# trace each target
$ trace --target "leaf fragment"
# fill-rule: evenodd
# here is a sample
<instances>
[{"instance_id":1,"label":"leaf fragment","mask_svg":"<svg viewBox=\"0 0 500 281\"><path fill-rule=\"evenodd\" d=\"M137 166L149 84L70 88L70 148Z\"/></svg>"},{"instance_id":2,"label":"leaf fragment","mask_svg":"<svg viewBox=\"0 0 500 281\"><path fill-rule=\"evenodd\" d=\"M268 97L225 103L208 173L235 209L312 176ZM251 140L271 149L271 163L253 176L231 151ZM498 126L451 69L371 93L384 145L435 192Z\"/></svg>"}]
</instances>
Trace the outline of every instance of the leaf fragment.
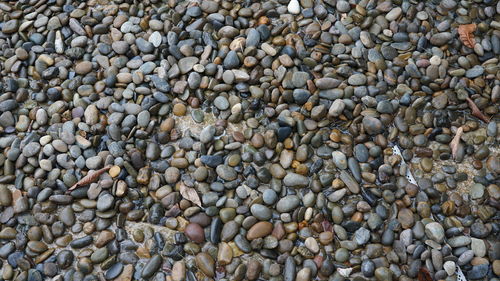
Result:
<instances>
[{"instance_id":1,"label":"leaf fragment","mask_svg":"<svg viewBox=\"0 0 500 281\"><path fill-rule=\"evenodd\" d=\"M180 188L180 193L183 198L191 202L200 207L202 207L201 201L199 196L194 188L187 187L184 183L181 183Z\"/></svg>"},{"instance_id":2,"label":"leaf fragment","mask_svg":"<svg viewBox=\"0 0 500 281\"><path fill-rule=\"evenodd\" d=\"M81 179L68 189L68 192L75 189L80 186L84 186L92 183L96 181L100 176L101 175L109 170L112 166L113 165L109 165L101 169L93 171L89 171L88 174Z\"/></svg>"},{"instance_id":3,"label":"leaf fragment","mask_svg":"<svg viewBox=\"0 0 500 281\"><path fill-rule=\"evenodd\" d=\"M450 147L452 152L452 156L455 160L458 149L460 141L460 139L463 133L463 127L459 127L454 137L450 143Z\"/></svg>"},{"instance_id":4,"label":"leaf fragment","mask_svg":"<svg viewBox=\"0 0 500 281\"><path fill-rule=\"evenodd\" d=\"M470 48L474 48L475 42L475 41L473 33L476 29L477 27L478 26L474 23L471 24L459 25L458 30L459 38L463 43L466 46Z\"/></svg>"},{"instance_id":5,"label":"leaf fragment","mask_svg":"<svg viewBox=\"0 0 500 281\"><path fill-rule=\"evenodd\" d=\"M425 267L421 267L419 270L417 277L419 281L433 281L433 280L429 272Z\"/></svg>"},{"instance_id":6,"label":"leaf fragment","mask_svg":"<svg viewBox=\"0 0 500 281\"><path fill-rule=\"evenodd\" d=\"M483 113L474 102L473 100L468 97L467 96L466 100L468 104L471 109L472 113L472 115L478 118L487 123L489 122L490 118L489 118L485 115Z\"/></svg>"}]
</instances>

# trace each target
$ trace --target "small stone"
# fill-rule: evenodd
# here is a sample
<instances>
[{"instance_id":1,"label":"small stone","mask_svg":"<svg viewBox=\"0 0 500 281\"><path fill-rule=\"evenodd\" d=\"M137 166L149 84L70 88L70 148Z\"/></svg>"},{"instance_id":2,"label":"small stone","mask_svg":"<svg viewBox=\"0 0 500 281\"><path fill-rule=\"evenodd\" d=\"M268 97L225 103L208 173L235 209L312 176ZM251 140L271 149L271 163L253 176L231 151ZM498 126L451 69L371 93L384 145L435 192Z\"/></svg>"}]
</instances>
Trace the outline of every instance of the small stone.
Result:
<instances>
[{"instance_id":1,"label":"small stone","mask_svg":"<svg viewBox=\"0 0 500 281\"><path fill-rule=\"evenodd\" d=\"M202 271L203 273L209 277L214 277L215 275L215 263L211 256L209 254L202 252L203 253L198 253L195 258L195 261L198 269Z\"/></svg>"},{"instance_id":2,"label":"small stone","mask_svg":"<svg viewBox=\"0 0 500 281\"><path fill-rule=\"evenodd\" d=\"M440 223L434 222L432 222L425 225L425 234L431 239L439 243L442 243L444 239L444 230Z\"/></svg>"},{"instance_id":3,"label":"small stone","mask_svg":"<svg viewBox=\"0 0 500 281\"><path fill-rule=\"evenodd\" d=\"M195 223L191 223L187 225L184 231L185 235L191 240L196 243L203 243L205 239L204 231L202 227L199 224Z\"/></svg>"},{"instance_id":4,"label":"small stone","mask_svg":"<svg viewBox=\"0 0 500 281\"><path fill-rule=\"evenodd\" d=\"M393 21L397 19L402 13L402 11L401 7L394 7L390 12L386 14L385 18L389 21Z\"/></svg>"},{"instance_id":5,"label":"small stone","mask_svg":"<svg viewBox=\"0 0 500 281\"><path fill-rule=\"evenodd\" d=\"M181 260L181 261L175 261L172 267L172 274L171 276L173 281L181 281L185 280L186 276L186 267L185 262Z\"/></svg>"},{"instance_id":6,"label":"small stone","mask_svg":"<svg viewBox=\"0 0 500 281\"><path fill-rule=\"evenodd\" d=\"M448 43L452 38L452 34L449 32L440 32L442 33L437 33L431 36L430 41L431 44L438 46L442 46Z\"/></svg>"},{"instance_id":7,"label":"small stone","mask_svg":"<svg viewBox=\"0 0 500 281\"><path fill-rule=\"evenodd\" d=\"M226 165L218 165L216 169L217 175L221 178L226 181L232 181L236 179L237 178L237 174L235 170L233 168Z\"/></svg>"},{"instance_id":8,"label":"small stone","mask_svg":"<svg viewBox=\"0 0 500 281\"><path fill-rule=\"evenodd\" d=\"M445 270L449 277L455 274L456 267L455 262L451 261L446 261L443 265L444 270Z\"/></svg>"},{"instance_id":9,"label":"small stone","mask_svg":"<svg viewBox=\"0 0 500 281\"><path fill-rule=\"evenodd\" d=\"M162 37L160 33L161 32L155 31L150 36L148 40L154 47L159 47L161 45L162 41Z\"/></svg>"},{"instance_id":10,"label":"small stone","mask_svg":"<svg viewBox=\"0 0 500 281\"><path fill-rule=\"evenodd\" d=\"M292 14L296 15L300 13L300 5L298 1L299 0L290 0L290 1L287 7L290 14Z\"/></svg>"},{"instance_id":11,"label":"small stone","mask_svg":"<svg viewBox=\"0 0 500 281\"><path fill-rule=\"evenodd\" d=\"M305 187L309 185L309 180L307 177L294 173L288 173L283 180L283 183L287 186L293 187L296 188L301 188Z\"/></svg>"},{"instance_id":12,"label":"small stone","mask_svg":"<svg viewBox=\"0 0 500 281\"><path fill-rule=\"evenodd\" d=\"M226 265L230 264L233 258L233 251L231 247L226 243L225 242L221 242L219 245L219 247L217 257L217 263L223 266Z\"/></svg>"},{"instance_id":13,"label":"small stone","mask_svg":"<svg viewBox=\"0 0 500 281\"><path fill-rule=\"evenodd\" d=\"M181 74L185 74L192 70L194 65L198 63L199 61L200 60L196 57L186 57L179 60L178 64Z\"/></svg>"},{"instance_id":14,"label":"small stone","mask_svg":"<svg viewBox=\"0 0 500 281\"><path fill-rule=\"evenodd\" d=\"M159 255L154 255L145 265L142 272L142 277L144 278L148 278L152 276L157 272L161 265L163 261L162 257Z\"/></svg>"},{"instance_id":15,"label":"small stone","mask_svg":"<svg viewBox=\"0 0 500 281\"><path fill-rule=\"evenodd\" d=\"M354 74L349 77L348 82L350 85L357 86L363 85L366 83L367 79L365 75L360 73L356 74Z\"/></svg>"},{"instance_id":16,"label":"small stone","mask_svg":"<svg viewBox=\"0 0 500 281\"><path fill-rule=\"evenodd\" d=\"M319 251L319 246L316 240L312 237L307 237L304 243L307 248L312 252L314 253L318 253Z\"/></svg>"},{"instance_id":17,"label":"small stone","mask_svg":"<svg viewBox=\"0 0 500 281\"><path fill-rule=\"evenodd\" d=\"M295 195L287 195L279 200L276 205L276 210L281 213L284 213L289 212L297 207L300 203L300 202L299 198Z\"/></svg>"},{"instance_id":18,"label":"small stone","mask_svg":"<svg viewBox=\"0 0 500 281\"><path fill-rule=\"evenodd\" d=\"M248 231L246 237L249 240L253 240L259 238L265 237L271 233L273 229L273 225L269 222L261 221L252 226Z\"/></svg>"}]
</instances>

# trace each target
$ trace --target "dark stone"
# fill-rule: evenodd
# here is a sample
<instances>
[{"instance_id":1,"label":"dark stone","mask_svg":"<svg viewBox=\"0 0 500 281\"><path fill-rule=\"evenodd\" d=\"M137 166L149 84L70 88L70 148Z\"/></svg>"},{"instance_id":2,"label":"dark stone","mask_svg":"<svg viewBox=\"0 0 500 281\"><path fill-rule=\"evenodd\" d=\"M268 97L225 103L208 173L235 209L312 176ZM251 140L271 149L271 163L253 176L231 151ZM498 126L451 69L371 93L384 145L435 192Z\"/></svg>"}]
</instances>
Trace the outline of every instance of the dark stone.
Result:
<instances>
[{"instance_id":1,"label":"dark stone","mask_svg":"<svg viewBox=\"0 0 500 281\"><path fill-rule=\"evenodd\" d=\"M277 134L278 140L279 142L283 142L285 139L289 137L292 132L292 128L290 127L280 127L279 129L278 127Z\"/></svg>"},{"instance_id":2,"label":"dark stone","mask_svg":"<svg viewBox=\"0 0 500 281\"><path fill-rule=\"evenodd\" d=\"M222 156L218 155L202 155L200 158L201 162L206 165L212 168L216 168L219 165L223 163L223 159Z\"/></svg>"},{"instance_id":3,"label":"dark stone","mask_svg":"<svg viewBox=\"0 0 500 281\"><path fill-rule=\"evenodd\" d=\"M72 241L70 244L71 247L74 248L79 249L85 247L89 245L93 242L93 237L89 235Z\"/></svg>"}]
</instances>

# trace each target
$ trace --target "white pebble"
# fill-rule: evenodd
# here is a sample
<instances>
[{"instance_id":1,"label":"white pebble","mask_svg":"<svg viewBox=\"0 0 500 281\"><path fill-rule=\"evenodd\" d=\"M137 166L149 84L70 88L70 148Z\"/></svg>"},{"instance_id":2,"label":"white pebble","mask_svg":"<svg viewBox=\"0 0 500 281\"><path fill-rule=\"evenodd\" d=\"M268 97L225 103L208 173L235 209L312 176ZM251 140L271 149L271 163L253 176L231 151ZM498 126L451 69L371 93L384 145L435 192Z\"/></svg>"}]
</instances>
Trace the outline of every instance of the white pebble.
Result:
<instances>
[{"instance_id":1,"label":"white pebble","mask_svg":"<svg viewBox=\"0 0 500 281\"><path fill-rule=\"evenodd\" d=\"M300 12L300 5L298 1L299 0L291 0L289 4L288 5L288 12L292 14L299 14Z\"/></svg>"},{"instance_id":2,"label":"white pebble","mask_svg":"<svg viewBox=\"0 0 500 281\"><path fill-rule=\"evenodd\" d=\"M451 276L455 273L456 267L454 262L452 261L448 261L443 264L444 271L445 270L449 276Z\"/></svg>"},{"instance_id":3,"label":"white pebble","mask_svg":"<svg viewBox=\"0 0 500 281\"><path fill-rule=\"evenodd\" d=\"M431 57L429 61L431 65L440 65L441 62L441 58L435 55Z\"/></svg>"},{"instance_id":4,"label":"white pebble","mask_svg":"<svg viewBox=\"0 0 500 281\"><path fill-rule=\"evenodd\" d=\"M162 37L160 33L157 31L156 31L152 33L149 38L148 41L153 44L154 47L159 47L162 41Z\"/></svg>"}]
</instances>

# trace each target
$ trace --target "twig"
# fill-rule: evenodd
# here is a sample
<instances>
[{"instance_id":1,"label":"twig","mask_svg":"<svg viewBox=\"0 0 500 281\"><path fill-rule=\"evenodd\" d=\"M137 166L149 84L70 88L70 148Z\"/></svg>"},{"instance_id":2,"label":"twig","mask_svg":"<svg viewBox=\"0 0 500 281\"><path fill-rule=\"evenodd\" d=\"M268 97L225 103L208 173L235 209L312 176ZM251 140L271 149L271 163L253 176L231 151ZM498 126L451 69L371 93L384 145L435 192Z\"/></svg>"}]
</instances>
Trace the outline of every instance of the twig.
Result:
<instances>
[{"instance_id":1,"label":"twig","mask_svg":"<svg viewBox=\"0 0 500 281\"><path fill-rule=\"evenodd\" d=\"M481 111L474 102L473 100L468 97L467 96L466 100L468 104L472 111L472 115L478 118L487 123L489 122L490 118L489 118L481 112Z\"/></svg>"},{"instance_id":2,"label":"twig","mask_svg":"<svg viewBox=\"0 0 500 281\"><path fill-rule=\"evenodd\" d=\"M457 130L456 134L450 143L450 147L452 152L452 156L455 160L456 156L456 152L457 153L460 141L460 139L463 133L463 127L459 127Z\"/></svg>"},{"instance_id":3,"label":"twig","mask_svg":"<svg viewBox=\"0 0 500 281\"><path fill-rule=\"evenodd\" d=\"M112 166L113 165L109 165L103 168L92 172L91 170L85 177L84 177L77 182L71 187L68 190L68 192L80 186L84 186L94 182L99 178L99 176L109 170Z\"/></svg>"}]
</instances>

